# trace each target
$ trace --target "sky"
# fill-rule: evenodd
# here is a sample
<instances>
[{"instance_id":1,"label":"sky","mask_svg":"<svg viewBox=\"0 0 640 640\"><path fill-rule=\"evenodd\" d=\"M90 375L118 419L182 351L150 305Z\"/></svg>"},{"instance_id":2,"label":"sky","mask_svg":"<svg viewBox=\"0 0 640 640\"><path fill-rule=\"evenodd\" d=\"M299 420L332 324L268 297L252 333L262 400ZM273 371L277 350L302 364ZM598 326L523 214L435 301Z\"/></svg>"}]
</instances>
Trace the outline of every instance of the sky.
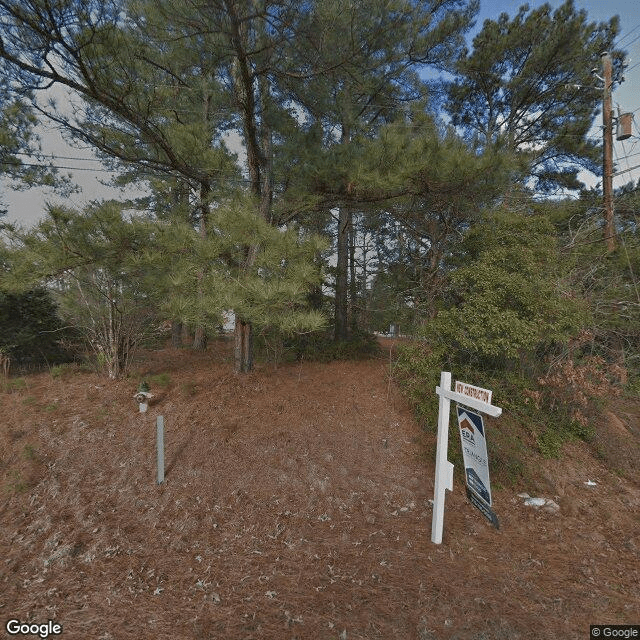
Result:
<instances>
[{"instance_id":1,"label":"sky","mask_svg":"<svg viewBox=\"0 0 640 640\"><path fill-rule=\"evenodd\" d=\"M613 95L614 109L624 112L634 112L633 137L625 141L616 141L614 136L614 160L615 166L614 189L640 177L640 13L638 9L638 0L575 0L575 7L586 9L590 20L603 21L617 14L620 18L621 30L618 40L619 46L628 51L628 67L623 84L615 88ZM61 202L77 208L92 200L102 198L124 198L122 191L104 186L110 177L88 148L80 149L65 142L59 132L52 128L43 126L40 132L44 154L56 156L55 165L77 168L70 173L82 191L63 200L48 190L34 188L27 191L13 191L3 184L1 189L2 199L9 210L5 221L16 222L29 226L43 216L46 202ZM496 19L503 11L513 16L523 2L507 0L481 0L481 8L475 27L470 34L470 38L480 29L485 18ZM599 181L594 175L582 173L580 177L591 187ZM602 135L601 118L598 118L591 133L594 137ZM533 0L528 3L532 9L544 4L543 0ZM562 4L561 0L549 0L553 8ZM594 86L599 81L594 76Z\"/></svg>"}]
</instances>

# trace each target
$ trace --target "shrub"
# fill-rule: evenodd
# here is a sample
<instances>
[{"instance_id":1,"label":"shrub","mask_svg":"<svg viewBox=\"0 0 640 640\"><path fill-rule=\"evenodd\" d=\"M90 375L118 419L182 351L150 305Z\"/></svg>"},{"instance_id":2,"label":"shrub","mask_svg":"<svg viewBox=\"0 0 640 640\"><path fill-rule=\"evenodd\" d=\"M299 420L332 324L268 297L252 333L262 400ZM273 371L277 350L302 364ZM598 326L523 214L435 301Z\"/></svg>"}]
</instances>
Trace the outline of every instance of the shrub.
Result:
<instances>
[{"instance_id":1,"label":"shrub","mask_svg":"<svg viewBox=\"0 0 640 640\"><path fill-rule=\"evenodd\" d=\"M16 378L8 380L4 385L5 390L10 392L15 391L19 391L23 390L27 388L27 384L26 379L21 377L22 378Z\"/></svg>"},{"instance_id":2,"label":"shrub","mask_svg":"<svg viewBox=\"0 0 640 640\"><path fill-rule=\"evenodd\" d=\"M365 359L378 356L381 351L375 335L357 329L345 340L335 341L329 332L317 332L300 335L285 341L285 347L288 352L295 355L295 359L300 360L327 362L334 360L350 360Z\"/></svg>"},{"instance_id":3,"label":"shrub","mask_svg":"<svg viewBox=\"0 0 640 640\"><path fill-rule=\"evenodd\" d=\"M589 317L584 304L564 293L561 287L560 265L552 226L546 218L526 216L504 211L489 214L484 222L469 232L454 262L447 292L448 305L422 331L433 349L444 357L451 367L465 365L484 371L502 371L529 367L539 359L539 354L548 352L567 342L585 326Z\"/></svg>"},{"instance_id":4,"label":"shrub","mask_svg":"<svg viewBox=\"0 0 640 640\"><path fill-rule=\"evenodd\" d=\"M87 371L89 367L81 365L78 363L74 362L72 363L65 363L51 367L49 371L52 378L56 379L59 378L66 378L75 373L78 373L82 371Z\"/></svg>"},{"instance_id":5,"label":"shrub","mask_svg":"<svg viewBox=\"0 0 640 640\"><path fill-rule=\"evenodd\" d=\"M442 371L452 371L454 378L492 389L498 405L517 422L519 438L502 433L489 444L492 469L511 479L526 475L526 447L536 447L543 456L558 456L563 443L573 438L592 439L602 399L614 393L622 374L619 368L586 354L587 334L584 329L589 319L585 304L563 290L560 262L556 252L553 229L545 218L524 216L510 212L497 212L470 231L457 255L452 257L445 308L421 330L425 341L399 347L395 375L414 407L418 419L430 430L435 431L438 411L438 396L434 393Z\"/></svg>"},{"instance_id":6,"label":"shrub","mask_svg":"<svg viewBox=\"0 0 640 640\"><path fill-rule=\"evenodd\" d=\"M37 288L23 293L10 293L0 290L0 347L4 353L10 357L13 366L17 365L65 362L71 360L71 355L61 344L63 340L69 340L71 334L69 330L64 328L50 293L46 289Z\"/></svg>"}]
</instances>

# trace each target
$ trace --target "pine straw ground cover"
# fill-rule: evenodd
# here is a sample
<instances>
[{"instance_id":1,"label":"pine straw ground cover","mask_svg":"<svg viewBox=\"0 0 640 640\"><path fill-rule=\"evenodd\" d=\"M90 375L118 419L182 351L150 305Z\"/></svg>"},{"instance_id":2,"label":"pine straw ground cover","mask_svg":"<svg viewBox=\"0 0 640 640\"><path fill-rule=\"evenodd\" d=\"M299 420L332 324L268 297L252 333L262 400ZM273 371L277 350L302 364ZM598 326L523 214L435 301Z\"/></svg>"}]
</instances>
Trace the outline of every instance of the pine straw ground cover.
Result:
<instances>
[{"instance_id":1,"label":"pine straw ground cover","mask_svg":"<svg viewBox=\"0 0 640 640\"><path fill-rule=\"evenodd\" d=\"M494 503L502 528L494 531L466 501L459 475L447 502L443 545L430 544L433 436L425 436L385 374L389 362L379 361L263 365L250 375L237 378L215 344L204 356L171 349L147 355L139 373L169 374L147 414L139 414L133 397L139 377L112 383L88 372L53 378L47 373L30 376L0 396L0 491L0 622L13 618L41 623L51 618L63 625L63 639L379 639L587 639L590 623L639 623L640 486L607 471L583 443L568 445L565 460L538 462L548 493L561 504L560 514L544 513L523 506L518 486L495 490ZM165 416L167 469L164 486L155 485L155 416ZM500 428L499 420L491 422L487 431Z\"/></svg>"}]
</instances>

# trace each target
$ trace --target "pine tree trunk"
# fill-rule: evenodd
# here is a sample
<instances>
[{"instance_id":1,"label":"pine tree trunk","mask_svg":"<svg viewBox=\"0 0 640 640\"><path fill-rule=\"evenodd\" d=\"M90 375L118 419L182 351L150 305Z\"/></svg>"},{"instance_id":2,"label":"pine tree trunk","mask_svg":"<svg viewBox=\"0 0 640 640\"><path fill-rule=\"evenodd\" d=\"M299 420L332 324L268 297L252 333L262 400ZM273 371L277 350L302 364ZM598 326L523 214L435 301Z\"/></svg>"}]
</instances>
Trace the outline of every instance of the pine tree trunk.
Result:
<instances>
[{"instance_id":1,"label":"pine tree trunk","mask_svg":"<svg viewBox=\"0 0 640 640\"><path fill-rule=\"evenodd\" d=\"M349 213L346 206L340 207L337 238L337 255L336 276L335 299L335 328L334 337L336 341L347 339L348 333L347 327L348 325L348 268L349 246Z\"/></svg>"},{"instance_id":2,"label":"pine tree trunk","mask_svg":"<svg viewBox=\"0 0 640 640\"><path fill-rule=\"evenodd\" d=\"M236 317L235 326L235 335L234 358L235 371L238 373L247 373L251 371L253 367L253 345L252 324L243 321Z\"/></svg>"},{"instance_id":3,"label":"pine tree trunk","mask_svg":"<svg viewBox=\"0 0 640 640\"><path fill-rule=\"evenodd\" d=\"M350 303L349 314L351 331L355 331L358 325L357 308L358 307L357 292L356 266L355 261L355 231L353 221L353 213L350 211L349 218L349 272L350 276L349 287L349 293Z\"/></svg>"},{"instance_id":4,"label":"pine tree trunk","mask_svg":"<svg viewBox=\"0 0 640 640\"><path fill-rule=\"evenodd\" d=\"M343 340L348 337L348 274L350 215L350 210L346 205L339 208L339 216L337 238L337 255L335 301L335 326L334 337L336 341ZM349 127L343 123L340 142L345 143L349 141L350 137Z\"/></svg>"},{"instance_id":5,"label":"pine tree trunk","mask_svg":"<svg viewBox=\"0 0 640 640\"><path fill-rule=\"evenodd\" d=\"M247 51L254 46L249 44L249 36L254 35L260 44L265 34L261 31L256 34L249 34L250 22L243 21L237 13L234 3L229 3L230 26L235 56L232 67L233 90L236 103L240 110L251 192L255 195L259 203L259 215L267 221L272 222L271 213L272 187L270 105L269 84L265 77L260 75L257 87ZM241 321L236 313L234 361L236 373L248 373L253 367L253 348L251 323ZM258 247L248 245L243 269L248 270L253 267L257 253ZM263 55L269 57L268 49L263 49ZM257 117L260 110L261 118Z\"/></svg>"},{"instance_id":6,"label":"pine tree trunk","mask_svg":"<svg viewBox=\"0 0 640 640\"><path fill-rule=\"evenodd\" d=\"M207 235L207 227L209 211L209 202L210 186L208 182L203 180L200 187L200 207L201 211L200 222L200 234L204 239ZM207 344L207 337L206 332L203 326L198 326L195 330L194 340L192 348L196 351L205 351ZM199 282L201 282L205 274L201 271L198 275ZM199 284L199 294L204 295L201 287Z\"/></svg>"},{"instance_id":7,"label":"pine tree trunk","mask_svg":"<svg viewBox=\"0 0 640 640\"><path fill-rule=\"evenodd\" d=\"M189 187L183 182L178 179L176 179L172 189L174 212L176 219L180 220L179 214L188 212L189 192ZM189 339L187 326L181 321L175 318L171 323L171 339L173 348L182 348L184 343L188 343ZM188 214L186 218L188 222Z\"/></svg>"},{"instance_id":8,"label":"pine tree trunk","mask_svg":"<svg viewBox=\"0 0 640 640\"><path fill-rule=\"evenodd\" d=\"M171 324L171 339L173 347L178 349L182 347L183 323L178 320L173 320Z\"/></svg>"},{"instance_id":9,"label":"pine tree trunk","mask_svg":"<svg viewBox=\"0 0 640 640\"><path fill-rule=\"evenodd\" d=\"M365 231L363 234L362 259L362 275L361 298L360 302L361 308L361 319L362 327L367 330L371 330L371 324L369 314L369 295L367 287L368 273L368 251L366 233Z\"/></svg>"},{"instance_id":10,"label":"pine tree trunk","mask_svg":"<svg viewBox=\"0 0 640 640\"><path fill-rule=\"evenodd\" d=\"M198 351L205 351L207 346L207 335L205 330L201 325L195 329L194 338L192 346L193 350Z\"/></svg>"}]
</instances>

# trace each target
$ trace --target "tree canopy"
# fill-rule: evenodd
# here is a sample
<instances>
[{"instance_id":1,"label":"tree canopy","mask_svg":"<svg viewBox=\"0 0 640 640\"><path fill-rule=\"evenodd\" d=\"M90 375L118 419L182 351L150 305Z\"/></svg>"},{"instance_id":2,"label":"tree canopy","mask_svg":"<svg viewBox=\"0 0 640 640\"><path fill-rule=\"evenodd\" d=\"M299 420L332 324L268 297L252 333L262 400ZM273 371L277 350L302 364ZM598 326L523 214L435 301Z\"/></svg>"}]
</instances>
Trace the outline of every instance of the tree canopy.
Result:
<instances>
[{"instance_id":1,"label":"tree canopy","mask_svg":"<svg viewBox=\"0 0 640 640\"><path fill-rule=\"evenodd\" d=\"M194 347L205 348L207 331L215 331L222 311L235 310L237 369L251 369L252 331L304 332L327 323L317 312L332 308L335 341L389 318L382 304L416 326L455 317L449 299L456 290L469 308L486 294L463 281L467 262L473 261L505 287L518 276L462 249L477 235L498 207L532 213L531 194L579 186L578 170L600 171L598 143L587 137L601 101L590 74L603 49L612 49L619 26L616 18L596 24L568 0L554 10L548 4L486 21L468 50L463 39L479 7L476 0L374 0L366 3L337 0L213 0L207 3L172 0L0 0L0 61L4 102L0 103L1 165L27 183L47 181L46 169L35 175L20 154L36 152L35 116L60 125L77 142L90 145L118 172L117 183L143 182L147 196L124 203L91 204L80 211L64 207L51 208L46 223L33 232L7 230L16 245L3 251L11 272L4 280L27 288L58 273L158 303L157 318L195 327ZM510 325L529 326L501 297L494 311L504 308ZM53 85L68 91L68 104L42 99ZM446 86L445 113L439 112L438 87ZM529 278L531 262L515 263L516 270ZM98 286L95 301L114 298ZM621 52L613 51L615 70L620 71ZM516 246L521 229L508 227ZM117 309L106 307L102 312L115 317ZM520 309L528 305L514 293Z\"/></svg>"},{"instance_id":2,"label":"tree canopy","mask_svg":"<svg viewBox=\"0 0 640 640\"><path fill-rule=\"evenodd\" d=\"M590 71L599 67L602 51L611 51L620 27L617 17L602 23L589 22L586 11L576 9L573 0L567 0L554 11L548 3L533 10L523 4L513 18L504 12L495 20L487 20L473 42L473 48L462 56L457 64L455 77L449 86L446 108L455 126L460 126L478 146L516 150L526 158L528 175L533 176L536 190L553 190L559 186L577 189L582 186L576 176L581 167L600 175L601 153L599 142L592 141L588 135L600 105L602 92L596 89L598 83ZM621 70L622 52L613 50L617 70Z\"/></svg>"}]
</instances>

